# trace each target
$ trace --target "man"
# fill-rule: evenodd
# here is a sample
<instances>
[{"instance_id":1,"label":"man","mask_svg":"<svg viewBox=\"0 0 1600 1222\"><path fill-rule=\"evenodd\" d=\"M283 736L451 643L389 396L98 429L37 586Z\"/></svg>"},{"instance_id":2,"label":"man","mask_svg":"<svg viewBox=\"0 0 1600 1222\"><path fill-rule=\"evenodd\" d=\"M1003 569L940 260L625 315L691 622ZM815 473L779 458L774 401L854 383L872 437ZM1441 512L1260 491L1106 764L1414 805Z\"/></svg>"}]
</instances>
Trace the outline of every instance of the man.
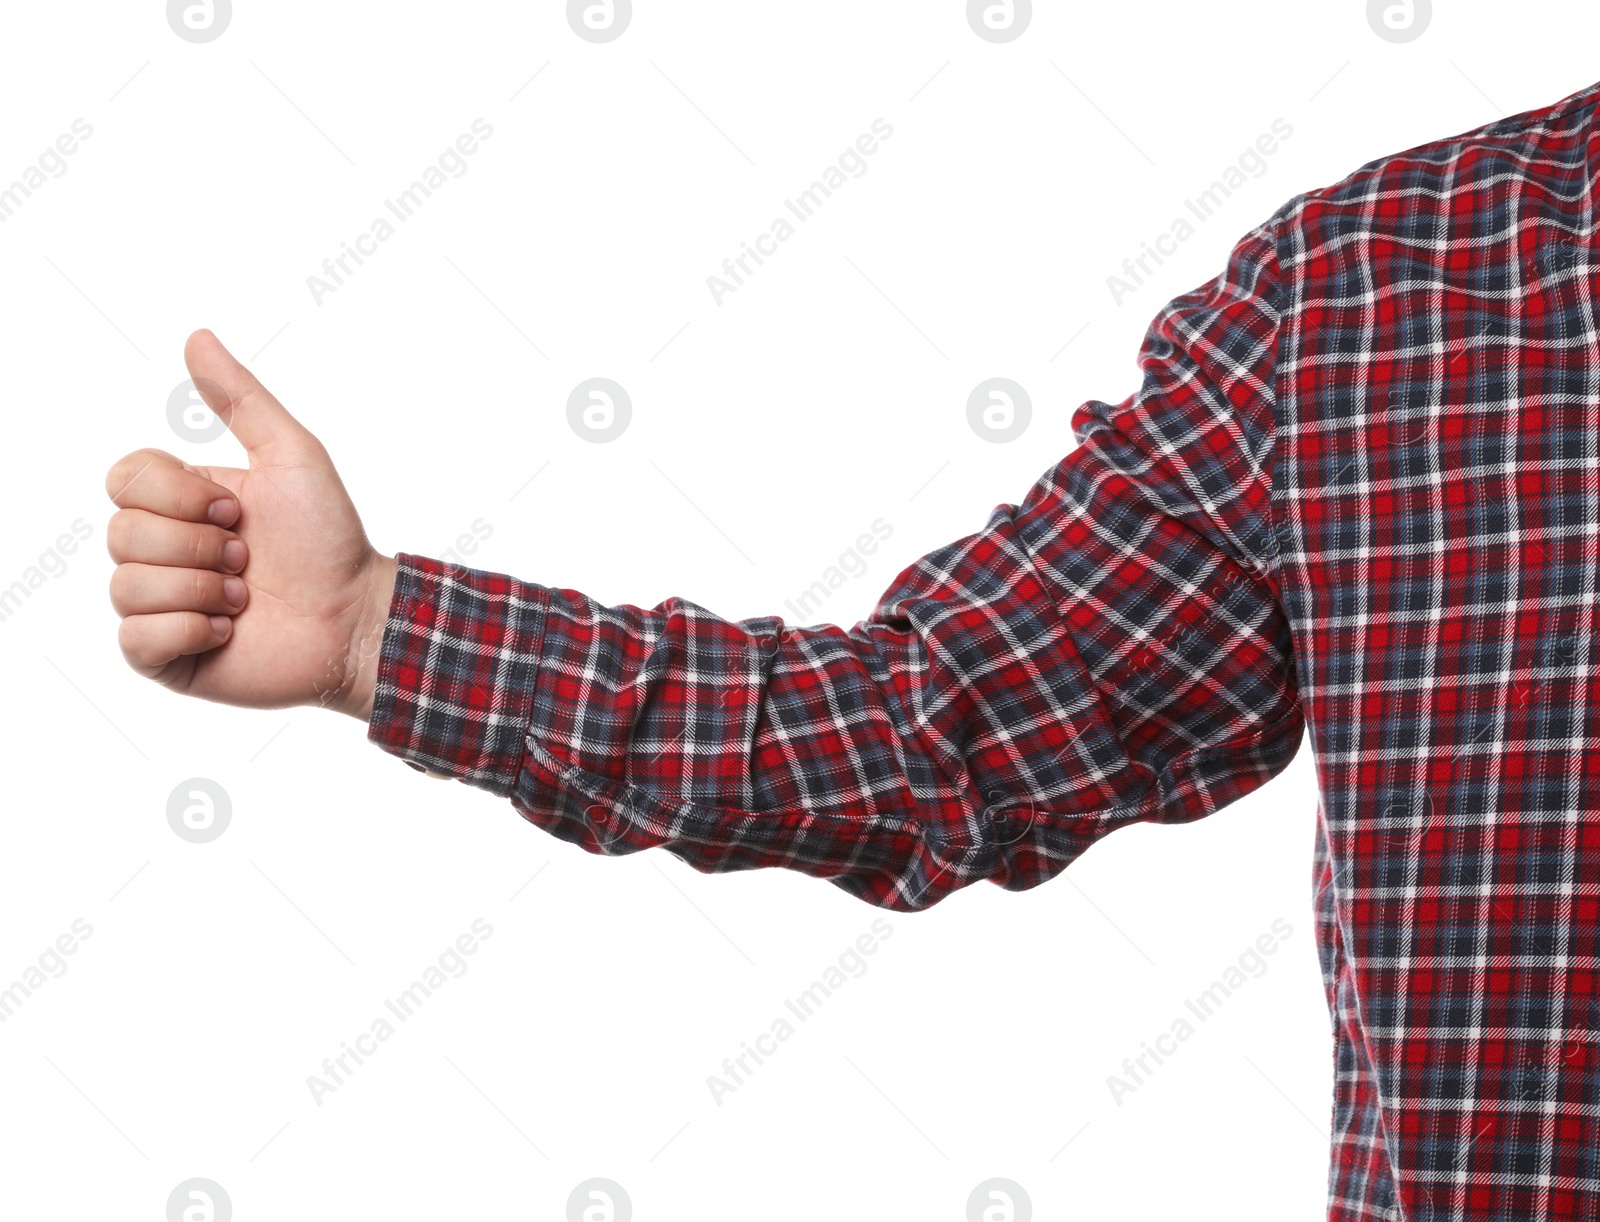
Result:
<instances>
[{"instance_id":1,"label":"man","mask_svg":"<svg viewBox=\"0 0 1600 1222\"><path fill-rule=\"evenodd\" d=\"M1236 244L1221 275L1160 311L1139 352L1141 387L1121 404L1085 401L1072 418L1079 446L979 531L914 562L854 628L789 626L775 616L730 623L681 598L646 610L419 557L375 553L324 448L205 330L190 337L185 356L198 389L249 452L249 470L194 467L153 449L125 457L110 471L112 592L130 665L176 691L253 708L315 703L367 720L371 740L417 767L492 790L550 833L602 854L663 846L706 872L781 865L823 877L873 905L915 911L980 878L1017 890L1044 883L1117 826L1199 819L1260 786L1288 765L1309 725L1321 791L1313 893L1336 1053L1330 1219L1593 1219L1600 1211L1600 759L1591 712L1600 720L1600 370L1595 263L1597 84L1550 105L1369 163L1334 185L1295 196Z\"/></svg>"}]
</instances>

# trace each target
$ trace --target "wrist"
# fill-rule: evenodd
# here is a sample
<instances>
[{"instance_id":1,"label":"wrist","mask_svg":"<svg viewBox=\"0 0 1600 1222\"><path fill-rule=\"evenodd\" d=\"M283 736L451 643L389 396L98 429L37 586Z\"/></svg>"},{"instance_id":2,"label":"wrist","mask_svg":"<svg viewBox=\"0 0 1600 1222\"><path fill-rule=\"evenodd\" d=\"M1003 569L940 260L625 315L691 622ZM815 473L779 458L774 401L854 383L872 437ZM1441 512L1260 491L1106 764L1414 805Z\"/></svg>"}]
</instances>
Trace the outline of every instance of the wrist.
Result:
<instances>
[{"instance_id":1,"label":"wrist","mask_svg":"<svg viewBox=\"0 0 1600 1222\"><path fill-rule=\"evenodd\" d=\"M366 589L347 649L344 680L330 707L364 722L370 720L384 635L398 571L398 561L393 557L377 553L366 568Z\"/></svg>"}]
</instances>

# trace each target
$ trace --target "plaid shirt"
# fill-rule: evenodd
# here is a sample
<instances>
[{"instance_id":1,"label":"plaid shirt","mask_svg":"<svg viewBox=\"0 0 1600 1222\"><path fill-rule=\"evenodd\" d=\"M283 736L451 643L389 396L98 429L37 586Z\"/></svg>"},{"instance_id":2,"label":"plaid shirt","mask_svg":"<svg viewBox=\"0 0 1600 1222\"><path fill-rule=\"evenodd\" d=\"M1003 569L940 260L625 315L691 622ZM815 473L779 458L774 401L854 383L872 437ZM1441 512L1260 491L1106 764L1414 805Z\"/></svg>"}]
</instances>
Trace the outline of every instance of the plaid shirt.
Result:
<instances>
[{"instance_id":1,"label":"plaid shirt","mask_svg":"<svg viewBox=\"0 0 1600 1222\"><path fill-rule=\"evenodd\" d=\"M1120 404L1086 401L1071 418L1078 446L981 529L910 564L855 627L787 625L775 616L730 622L683 598L652 607L602 606L581 594L402 554L368 734L401 758L507 797L529 821L596 854L663 847L704 872L782 866L810 873L886 909L918 910L981 878L1015 891L1044 883L1118 826L1200 819L1259 787L1289 764L1309 726L1321 797L1312 876L1319 952L1332 1021L1335 1069L1329 1219L1595 1219L1600 1212L1600 767L1587 714L1600 711L1596 613L1600 566L1600 365L1596 296L1595 84L1551 105L1369 163L1334 185L1295 196L1236 244L1221 275L1160 310L1139 350L1140 388Z\"/></svg>"}]
</instances>

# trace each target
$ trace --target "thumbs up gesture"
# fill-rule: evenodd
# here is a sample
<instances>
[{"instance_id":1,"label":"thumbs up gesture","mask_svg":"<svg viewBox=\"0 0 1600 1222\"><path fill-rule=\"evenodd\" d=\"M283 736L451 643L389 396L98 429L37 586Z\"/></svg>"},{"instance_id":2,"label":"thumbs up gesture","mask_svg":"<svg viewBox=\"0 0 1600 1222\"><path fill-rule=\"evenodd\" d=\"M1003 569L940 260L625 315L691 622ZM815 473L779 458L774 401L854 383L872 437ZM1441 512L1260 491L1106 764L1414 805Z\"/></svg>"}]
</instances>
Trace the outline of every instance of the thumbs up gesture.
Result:
<instances>
[{"instance_id":1,"label":"thumbs up gesture","mask_svg":"<svg viewBox=\"0 0 1600 1222\"><path fill-rule=\"evenodd\" d=\"M116 566L109 585L124 658L136 671L177 692L255 709L320 704L365 720L370 714L378 652L394 583L395 561L375 551L325 448L205 329L188 337L184 358L198 393L244 447L247 467L195 467L160 449L140 449L115 462L107 476L107 493L118 508L107 526L107 545Z\"/></svg>"}]
</instances>

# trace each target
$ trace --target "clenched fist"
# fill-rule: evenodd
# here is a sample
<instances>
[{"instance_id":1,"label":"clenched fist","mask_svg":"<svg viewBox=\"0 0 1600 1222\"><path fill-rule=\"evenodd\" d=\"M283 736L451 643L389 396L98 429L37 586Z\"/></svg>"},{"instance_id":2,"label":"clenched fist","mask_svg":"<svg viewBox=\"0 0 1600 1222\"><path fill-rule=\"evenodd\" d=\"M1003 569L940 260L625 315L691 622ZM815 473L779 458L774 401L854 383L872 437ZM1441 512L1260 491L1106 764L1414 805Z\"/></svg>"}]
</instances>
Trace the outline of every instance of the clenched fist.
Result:
<instances>
[{"instance_id":1,"label":"clenched fist","mask_svg":"<svg viewBox=\"0 0 1600 1222\"><path fill-rule=\"evenodd\" d=\"M184 361L200 395L246 449L248 468L195 467L157 448L135 451L112 465L106 490L118 508L107 526L107 546L117 565L110 583L111 602L122 620L118 640L129 666L174 691L253 709L318 704L365 720L370 714L378 652L395 578L395 561L375 551L326 450L209 332L201 329L188 338Z\"/></svg>"}]
</instances>

